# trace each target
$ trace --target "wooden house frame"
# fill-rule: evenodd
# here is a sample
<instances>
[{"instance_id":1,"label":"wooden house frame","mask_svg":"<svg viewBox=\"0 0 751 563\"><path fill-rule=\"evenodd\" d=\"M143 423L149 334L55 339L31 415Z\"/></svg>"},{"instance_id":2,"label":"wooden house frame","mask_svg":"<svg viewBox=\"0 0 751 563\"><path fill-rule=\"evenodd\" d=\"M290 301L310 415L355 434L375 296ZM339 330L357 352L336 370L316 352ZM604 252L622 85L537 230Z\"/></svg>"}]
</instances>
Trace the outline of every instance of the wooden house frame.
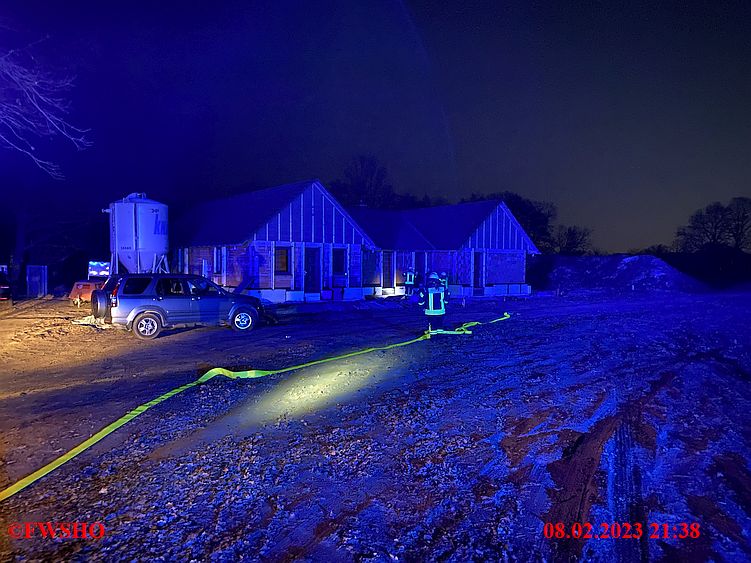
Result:
<instances>
[{"instance_id":1,"label":"wooden house frame","mask_svg":"<svg viewBox=\"0 0 751 563\"><path fill-rule=\"evenodd\" d=\"M226 287L237 289L273 302L330 299L358 299L374 291L363 288L361 263L363 252L375 252L375 244L318 180L312 180L252 192L196 206L182 220L181 245L176 253L180 272L201 274Z\"/></svg>"},{"instance_id":2,"label":"wooden house frame","mask_svg":"<svg viewBox=\"0 0 751 563\"><path fill-rule=\"evenodd\" d=\"M405 293L403 274L410 266L423 277L432 271L447 272L451 291L455 296L525 294L531 291L525 281L526 255L540 252L505 204L499 201L486 201L401 211L389 211L342 207L317 179L247 193L198 205L180 220L175 264L180 272L203 275L226 287L237 289L273 302L352 299L360 299L368 295L385 296Z\"/></svg>"}]
</instances>

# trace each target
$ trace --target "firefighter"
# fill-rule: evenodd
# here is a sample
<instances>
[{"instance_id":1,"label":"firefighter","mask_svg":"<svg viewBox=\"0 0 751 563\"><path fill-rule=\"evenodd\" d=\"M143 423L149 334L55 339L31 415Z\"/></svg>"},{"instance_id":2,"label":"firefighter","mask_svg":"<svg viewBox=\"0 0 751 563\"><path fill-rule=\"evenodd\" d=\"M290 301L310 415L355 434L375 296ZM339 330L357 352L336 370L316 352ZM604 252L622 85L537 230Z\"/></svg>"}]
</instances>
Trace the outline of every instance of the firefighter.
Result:
<instances>
[{"instance_id":1,"label":"firefighter","mask_svg":"<svg viewBox=\"0 0 751 563\"><path fill-rule=\"evenodd\" d=\"M444 271L442 271L439 276L440 281L441 283L444 288L446 295L448 295L448 274Z\"/></svg>"},{"instance_id":2,"label":"firefighter","mask_svg":"<svg viewBox=\"0 0 751 563\"><path fill-rule=\"evenodd\" d=\"M429 326L429 330L434 331L443 331L443 321L446 310L446 304L448 295L437 273L433 272L428 277L426 288L421 287L418 294L418 303L424 310L425 315L428 317Z\"/></svg>"},{"instance_id":3,"label":"firefighter","mask_svg":"<svg viewBox=\"0 0 751 563\"><path fill-rule=\"evenodd\" d=\"M425 274L423 271L419 271L415 273L414 286L416 288L420 288L424 286Z\"/></svg>"},{"instance_id":4,"label":"firefighter","mask_svg":"<svg viewBox=\"0 0 751 563\"><path fill-rule=\"evenodd\" d=\"M411 296L413 292L415 283L415 273L414 268L410 267L404 274L405 294L407 296Z\"/></svg>"},{"instance_id":5,"label":"firefighter","mask_svg":"<svg viewBox=\"0 0 751 563\"><path fill-rule=\"evenodd\" d=\"M450 296L448 284L448 275L445 271L440 273L439 279L444 290L444 302L447 302Z\"/></svg>"}]
</instances>

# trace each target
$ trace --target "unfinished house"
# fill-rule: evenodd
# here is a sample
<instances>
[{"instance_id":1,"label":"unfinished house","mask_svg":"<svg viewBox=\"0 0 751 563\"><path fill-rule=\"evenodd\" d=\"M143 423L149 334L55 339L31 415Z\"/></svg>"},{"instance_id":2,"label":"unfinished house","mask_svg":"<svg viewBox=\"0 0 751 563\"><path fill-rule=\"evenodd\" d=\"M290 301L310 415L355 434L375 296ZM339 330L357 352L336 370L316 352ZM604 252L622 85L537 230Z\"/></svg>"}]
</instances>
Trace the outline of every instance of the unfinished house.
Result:
<instances>
[{"instance_id":1,"label":"unfinished house","mask_svg":"<svg viewBox=\"0 0 751 563\"><path fill-rule=\"evenodd\" d=\"M525 279L527 255L540 253L535 245L504 203L495 199L468 203L398 211L390 211L355 208L349 210L354 219L362 226L378 247L380 256L369 265L363 264L363 279L378 280L376 294L400 294L404 292L403 273L411 265L419 275L434 271L448 273L450 289L453 295L511 295L528 294L531 290Z\"/></svg>"},{"instance_id":2,"label":"unfinished house","mask_svg":"<svg viewBox=\"0 0 751 563\"><path fill-rule=\"evenodd\" d=\"M318 180L311 180L242 194L196 205L178 220L175 262L180 272L202 275L225 287L236 288L273 302L331 299L361 299L366 294L374 294L373 279L364 280L362 274L379 256L373 241Z\"/></svg>"},{"instance_id":3,"label":"unfinished house","mask_svg":"<svg viewBox=\"0 0 751 563\"><path fill-rule=\"evenodd\" d=\"M225 287L236 288L273 302L295 301L360 299L368 295L384 296L404 293L403 274L410 266L420 275L433 271L448 273L452 295L517 295L531 292L525 280L526 256L539 251L503 202L492 200L401 211L374 210L362 207L344 209L318 180L311 180L246 193L197 205L177 220L176 255L171 258L180 272L200 274Z\"/></svg>"}]
</instances>

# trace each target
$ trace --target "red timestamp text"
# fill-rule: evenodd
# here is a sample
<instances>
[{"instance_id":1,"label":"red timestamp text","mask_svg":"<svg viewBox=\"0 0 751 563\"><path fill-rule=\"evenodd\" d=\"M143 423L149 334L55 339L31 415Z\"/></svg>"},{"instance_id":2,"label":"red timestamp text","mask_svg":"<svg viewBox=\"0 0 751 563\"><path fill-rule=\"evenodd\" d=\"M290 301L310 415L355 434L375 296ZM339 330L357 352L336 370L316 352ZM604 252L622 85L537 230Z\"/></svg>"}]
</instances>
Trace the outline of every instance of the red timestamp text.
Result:
<instances>
[{"instance_id":1,"label":"red timestamp text","mask_svg":"<svg viewBox=\"0 0 751 563\"><path fill-rule=\"evenodd\" d=\"M602 523L597 526L587 522L576 522L569 525L560 522L556 523L545 523L543 527L543 535L547 539L640 539L644 537L651 539L695 539L700 537L700 524L683 522L673 524L652 522L647 524L639 522L624 522Z\"/></svg>"}]
</instances>

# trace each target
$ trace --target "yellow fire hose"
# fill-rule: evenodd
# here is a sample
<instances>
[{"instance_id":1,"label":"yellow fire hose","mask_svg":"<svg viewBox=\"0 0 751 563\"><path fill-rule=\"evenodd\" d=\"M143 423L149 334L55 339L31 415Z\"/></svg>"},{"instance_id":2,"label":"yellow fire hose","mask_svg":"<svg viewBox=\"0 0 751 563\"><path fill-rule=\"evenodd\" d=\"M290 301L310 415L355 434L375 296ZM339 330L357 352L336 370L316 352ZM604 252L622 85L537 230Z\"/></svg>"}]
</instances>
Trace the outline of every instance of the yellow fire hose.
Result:
<instances>
[{"instance_id":1,"label":"yellow fire hose","mask_svg":"<svg viewBox=\"0 0 751 563\"><path fill-rule=\"evenodd\" d=\"M392 349L407 346L428 339L435 334L472 334L469 328L485 323L474 321L465 323L454 330L437 330L427 331L420 336L413 339L384 346L367 348L353 352L309 362L276 370L258 370L232 371L222 368L212 368L199 378L194 381L173 389L148 402L141 405L130 411L66 453L7 488L0 492L0 501L7 499L53 471L100 441L118 429L153 407L182 392L206 382L217 376L221 375L231 379L248 379L259 378L274 374L278 374L378 351ZM500 317L492 320L486 324L491 324L510 318L509 312Z\"/></svg>"}]
</instances>

